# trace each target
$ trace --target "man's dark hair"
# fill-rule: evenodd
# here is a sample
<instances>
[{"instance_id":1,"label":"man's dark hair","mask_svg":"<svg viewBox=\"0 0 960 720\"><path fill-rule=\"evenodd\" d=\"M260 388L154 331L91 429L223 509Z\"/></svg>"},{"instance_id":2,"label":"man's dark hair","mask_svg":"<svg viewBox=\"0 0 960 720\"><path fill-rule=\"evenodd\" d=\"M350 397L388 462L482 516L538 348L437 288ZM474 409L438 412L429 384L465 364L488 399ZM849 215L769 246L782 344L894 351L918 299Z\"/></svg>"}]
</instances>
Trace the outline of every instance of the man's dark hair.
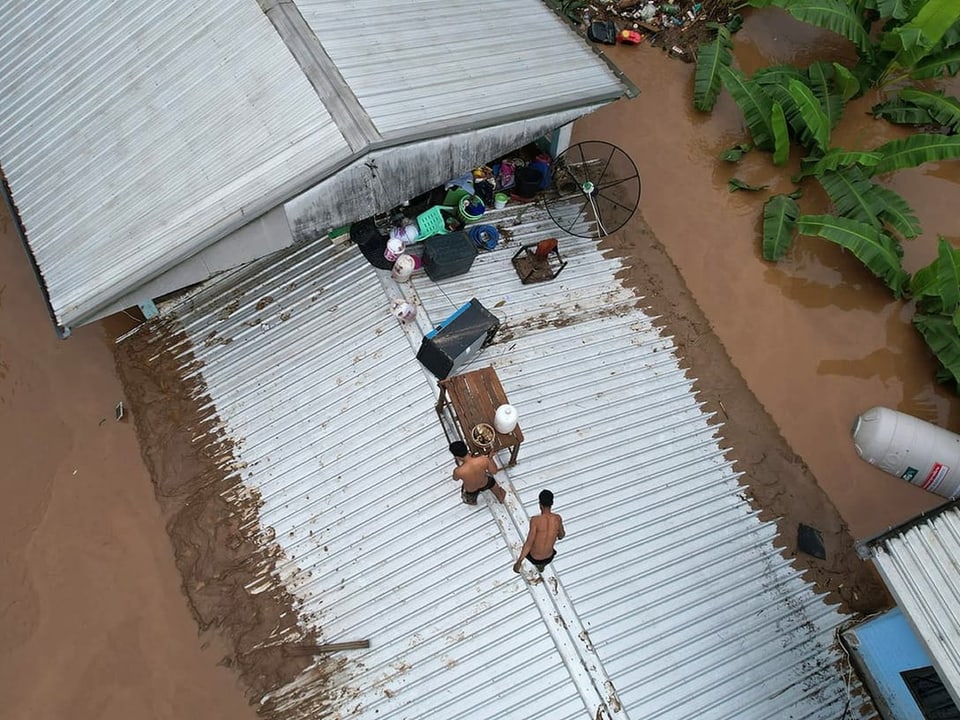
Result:
<instances>
[{"instance_id":1,"label":"man's dark hair","mask_svg":"<svg viewBox=\"0 0 960 720\"><path fill-rule=\"evenodd\" d=\"M539 502L540 506L548 508L552 507L554 500L554 496L552 492L545 489L540 492L539 497Z\"/></svg>"},{"instance_id":2,"label":"man's dark hair","mask_svg":"<svg viewBox=\"0 0 960 720\"><path fill-rule=\"evenodd\" d=\"M449 449L453 456L458 458L467 456L469 452L467 445L462 441L456 441L449 444Z\"/></svg>"}]
</instances>

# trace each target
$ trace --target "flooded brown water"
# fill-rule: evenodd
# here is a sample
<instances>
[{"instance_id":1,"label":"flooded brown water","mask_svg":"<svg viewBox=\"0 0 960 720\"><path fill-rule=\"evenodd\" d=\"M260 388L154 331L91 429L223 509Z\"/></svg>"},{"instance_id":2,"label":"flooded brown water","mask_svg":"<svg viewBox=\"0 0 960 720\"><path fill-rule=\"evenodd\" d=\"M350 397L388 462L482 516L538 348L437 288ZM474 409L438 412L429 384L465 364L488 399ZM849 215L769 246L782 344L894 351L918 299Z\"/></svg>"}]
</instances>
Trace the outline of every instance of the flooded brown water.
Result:
<instances>
[{"instance_id":1,"label":"flooded brown water","mask_svg":"<svg viewBox=\"0 0 960 720\"><path fill-rule=\"evenodd\" d=\"M0 702L0 718L14 720L104 720L159 719L252 720L255 716L233 671L219 665L226 652L212 632L201 637L181 589L181 581L132 423L115 421L114 405L124 399L105 332L98 324L81 328L67 341L56 338L27 258L14 233L5 205L0 203L0 487Z\"/></svg>"},{"instance_id":2,"label":"flooded brown water","mask_svg":"<svg viewBox=\"0 0 960 720\"><path fill-rule=\"evenodd\" d=\"M736 166L718 160L721 151L747 139L739 110L725 91L712 114L700 114L692 108L693 66L668 58L661 49L645 46L610 48L610 56L642 91L638 98L609 106L580 122L574 139L604 139L619 145L634 158L643 179L641 214L661 242L734 363L795 452L806 462L857 538L866 537L942 503L942 499L871 467L857 457L850 438L851 423L859 413L877 404L894 408L960 432L960 399L934 382L937 364L910 323L913 306L898 300L851 255L827 241L800 236L788 256L776 265L761 260L760 225L762 202L773 192L792 192L791 169L774 168L767 153L751 152ZM960 183L960 164L954 161L901 172L883 181L911 203L924 229L924 236L906 243L904 265L911 273L936 258L936 234L960 239L960 217L954 206ZM829 52L831 59L851 59L846 41L797 22L774 8L750 15L735 39L737 64L748 72L779 61L805 65ZM866 115L878 98L875 91L849 105L833 136L833 144L851 149L872 147L909 132ZM801 206L804 213L824 212L828 201L812 182L806 182ZM769 193L729 193L726 182L732 175L754 184L769 184Z\"/></svg>"}]
</instances>

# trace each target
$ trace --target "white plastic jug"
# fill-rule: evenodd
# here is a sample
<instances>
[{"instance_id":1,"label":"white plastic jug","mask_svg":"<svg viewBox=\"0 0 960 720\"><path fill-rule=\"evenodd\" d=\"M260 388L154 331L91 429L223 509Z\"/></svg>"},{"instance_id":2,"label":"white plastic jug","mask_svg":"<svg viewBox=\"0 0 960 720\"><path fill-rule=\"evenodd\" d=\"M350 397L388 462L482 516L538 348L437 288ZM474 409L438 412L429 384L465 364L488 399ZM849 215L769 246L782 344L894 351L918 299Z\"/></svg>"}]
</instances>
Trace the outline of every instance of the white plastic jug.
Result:
<instances>
[{"instance_id":1,"label":"white plastic jug","mask_svg":"<svg viewBox=\"0 0 960 720\"><path fill-rule=\"evenodd\" d=\"M503 404L496 409L494 421L494 426L498 433L505 434L511 433L516 427L518 423L518 414L514 406L507 404Z\"/></svg>"}]
</instances>

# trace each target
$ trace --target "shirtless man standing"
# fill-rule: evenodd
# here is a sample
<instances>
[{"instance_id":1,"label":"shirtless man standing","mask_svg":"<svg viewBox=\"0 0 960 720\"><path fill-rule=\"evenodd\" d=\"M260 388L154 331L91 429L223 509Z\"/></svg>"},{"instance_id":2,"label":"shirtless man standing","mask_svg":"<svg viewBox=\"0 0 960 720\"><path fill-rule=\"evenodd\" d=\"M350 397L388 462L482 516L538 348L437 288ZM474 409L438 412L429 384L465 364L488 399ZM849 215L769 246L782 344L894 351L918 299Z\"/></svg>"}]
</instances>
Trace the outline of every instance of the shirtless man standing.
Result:
<instances>
[{"instance_id":1,"label":"shirtless man standing","mask_svg":"<svg viewBox=\"0 0 960 720\"><path fill-rule=\"evenodd\" d=\"M504 503L505 491L497 483L493 476L499 469L493 458L493 450L487 455L471 456L464 441L457 441L450 444L449 448L457 463L457 467L453 471L453 479L462 482L461 496L464 503L476 506L479 493L486 490L491 490L499 502Z\"/></svg>"},{"instance_id":2,"label":"shirtless man standing","mask_svg":"<svg viewBox=\"0 0 960 720\"><path fill-rule=\"evenodd\" d=\"M557 554L554 548L556 540L564 538L565 532L561 516L551 511L554 499L553 493L548 490L542 490L539 495L539 502L541 514L530 519L530 527L528 535L517 560L513 567L514 572L519 573L524 558L528 559L541 573Z\"/></svg>"}]
</instances>

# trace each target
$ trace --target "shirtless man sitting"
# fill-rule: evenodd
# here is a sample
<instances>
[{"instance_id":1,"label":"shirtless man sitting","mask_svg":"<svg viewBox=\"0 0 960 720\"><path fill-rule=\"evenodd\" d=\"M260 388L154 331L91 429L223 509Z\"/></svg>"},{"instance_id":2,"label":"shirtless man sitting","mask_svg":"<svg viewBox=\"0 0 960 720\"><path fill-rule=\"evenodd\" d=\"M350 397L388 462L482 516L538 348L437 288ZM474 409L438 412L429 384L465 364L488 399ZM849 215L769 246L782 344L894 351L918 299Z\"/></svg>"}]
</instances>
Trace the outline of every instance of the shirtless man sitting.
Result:
<instances>
[{"instance_id":1,"label":"shirtless man sitting","mask_svg":"<svg viewBox=\"0 0 960 720\"><path fill-rule=\"evenodd\" d=\"M486 490L491 490L499 502L504 503L505 492L492 476L500 469L493 459L493 450L487 455L474 456L470 454L466 444L462 441L457 441L450 444L449 448L457 463L457 467L452 472L453 479L462 482L461 497L464 503L476 506L479 493Z\"/></svg>"},{"instance_id":2,"label":"shirtless man sitting","mask_svg":"<svg viewBox=\"0 0 960 720\"><path fill-rule=\"evenodd\" d=\"M554 496L550 490L542 490L539 495L540 515L531 518L528 535L517 560L513 567L514 572L519 573L524 558L528 559L541 573L557 554L554 548L556 540L564 538L565 532L561 516L552 512Z\"/></svg>"}]
</instances>

